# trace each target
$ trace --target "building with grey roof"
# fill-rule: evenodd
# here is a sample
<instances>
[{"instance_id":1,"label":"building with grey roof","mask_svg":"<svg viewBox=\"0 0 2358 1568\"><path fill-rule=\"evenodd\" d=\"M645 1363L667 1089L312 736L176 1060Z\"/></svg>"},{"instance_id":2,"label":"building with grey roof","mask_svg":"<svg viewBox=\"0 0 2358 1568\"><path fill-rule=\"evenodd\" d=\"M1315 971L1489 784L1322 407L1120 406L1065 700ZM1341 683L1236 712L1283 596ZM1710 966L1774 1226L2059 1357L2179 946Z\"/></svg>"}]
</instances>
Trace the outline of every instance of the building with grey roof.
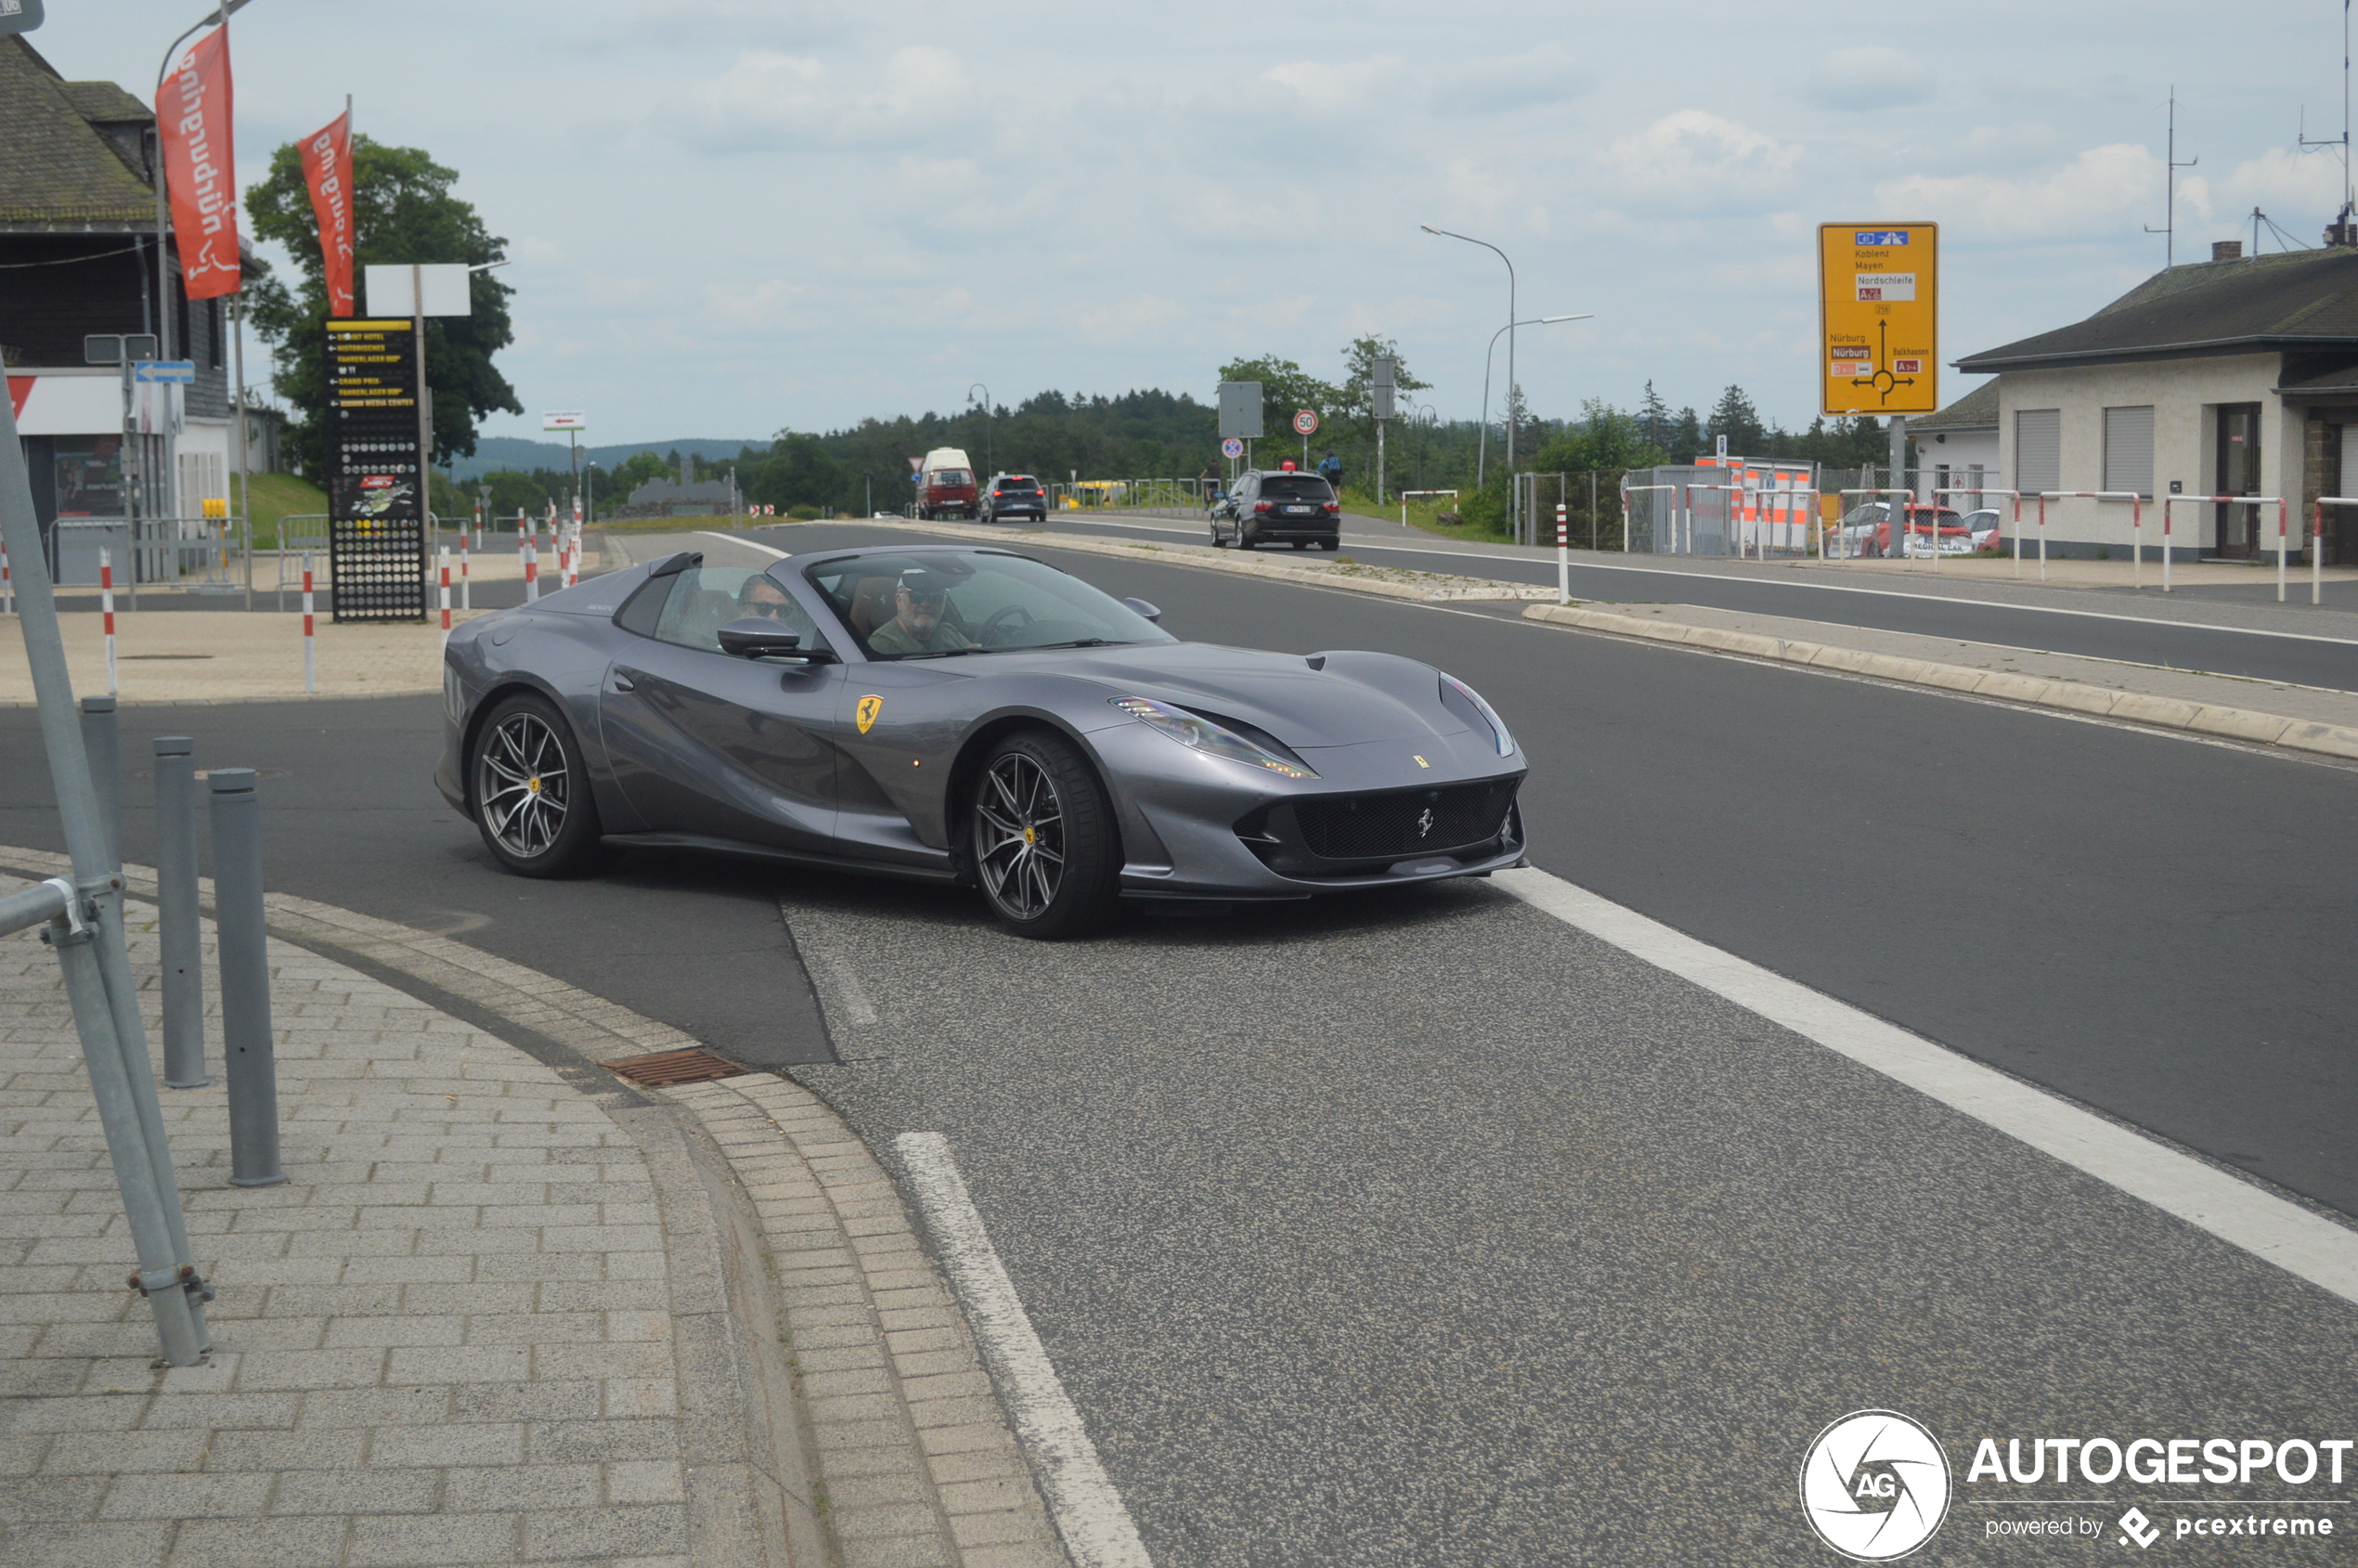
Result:
<instances>
[{"instance_id":1,"label":"building with grey roof","mask_svg":"<svg viewBox=\"0 0 2358 1568\"><path fill-rule=\"evenodd\" d=\"M2278 498L2284 500L2288 547L2305 551L2312 502L2358 480L2358 248L2347 226L2335 225L2324 248L2247 257L2235 241L2215 245L2212 260L2167 268L2082 321L1959 359L1960 371L1995 374L1997 462L2008 486L2025 493L2025 518L2034 515L2036 492L2101 491L2137 495L2145 547L2160 543L2159 509L2166 497L2255 496L2269 504L2181 503L2172 508L2172 547L2183 556L2270 559L2277 545ZM2049 548L2069 554L2128 553L2133 509L2127 501L2072 499L2048 502ZM2358 507L2326 519L2324 561L2358 564Z\"/></svg>"},{"instance_id":2,"label":"building with grey roof","mask_svg":"<svg viewBox=\"0 0 2358 1568\"><path fill-rule=\"evenodd\" d=\"M146 515L195 515L205 499L227 498L231 448L230 323L227 299L188 301L181 288L176 250L168 235L161 246L165 320L159 322L155 123L150 109L113 82L69 82L21 35L0 36L0 123L7 127L0 168L0 344L45 538L59 518L121 516L127 502L120 371L85 364L83 339L91 334L159 333L165 356L194 361L193 385L144 387L132 422L130 477Z\"/></svg>"}]
</instances>

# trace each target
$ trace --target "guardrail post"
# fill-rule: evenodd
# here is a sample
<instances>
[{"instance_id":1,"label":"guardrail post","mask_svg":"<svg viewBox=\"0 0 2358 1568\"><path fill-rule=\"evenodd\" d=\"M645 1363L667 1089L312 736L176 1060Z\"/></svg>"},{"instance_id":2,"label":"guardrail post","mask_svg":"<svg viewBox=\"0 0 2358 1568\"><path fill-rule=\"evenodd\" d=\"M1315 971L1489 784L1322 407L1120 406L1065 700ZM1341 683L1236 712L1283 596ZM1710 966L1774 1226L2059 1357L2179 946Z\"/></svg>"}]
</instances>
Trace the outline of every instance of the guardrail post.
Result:
<instances>
[{"instance_id":1,"label":"guardrail post","mask_svg":"<svg viewBox=\"0 0 2358 1568\"><path fill-rule=\"evenodd\" d=\"M288 1180L280 1165L275 1058L263 891L256 774L251 769L214 769L209 774L214 870L216 928L232 1154L231 1186L267 1186Z\"/></svg>"},{"instance_id":2,"label":"guardrail post","mask_svg":"<svg viewBox=\"0 0 2358 1568\"><path fill-rule=\"evenodd\" d=\"M162 951L162 1021L165 1085L175 1090L208 1086L204 1062L201 949L199 918L193 743L188 736L154 738L155 859L158 875L159 924Z\"/></svg>"},{"instance_id":3,"label":"guardrail post","mask_svg":"<svg viewBox=\"0 0 2358 1568\"><path fill-rule=\"evenodd\" d=\"M109 695L91 695L81 700L81 732L97 798L105 853L110 870L122 866L121 775L116 697Z\"/></svg>"}]
</instances>

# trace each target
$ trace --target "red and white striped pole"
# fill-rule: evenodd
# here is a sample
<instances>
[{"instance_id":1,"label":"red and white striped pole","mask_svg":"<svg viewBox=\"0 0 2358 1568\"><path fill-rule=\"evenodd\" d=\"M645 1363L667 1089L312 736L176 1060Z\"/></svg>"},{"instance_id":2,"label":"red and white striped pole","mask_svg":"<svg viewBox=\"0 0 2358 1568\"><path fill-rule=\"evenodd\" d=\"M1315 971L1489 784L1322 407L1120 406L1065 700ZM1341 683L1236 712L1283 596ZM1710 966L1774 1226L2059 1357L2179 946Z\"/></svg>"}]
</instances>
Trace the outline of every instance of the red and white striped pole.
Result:
<instances>
[{"instance_id":1,"label":"red and white striped pole","mask_svg":"<svg viewBox=\"0 0 2358 1568\"><path fill-rule=\"evenodd\" d=\"M2280 498L2277 502L2279 509L2278 559L2276 579L2276 601L2284 603L2287 596L2287 561L2288 550L2287 501Z\"/></svg>"},{"instance_id":2,"label":"red and white striped pole","mask_svg":"<svg viewBox=\"0 0 2358 1568\"><path fill-rule=\"evenodd\" d=\"M451 628L451 574L448 547L443 544L438 550L440 628L443 642L446 646Z\"/></svg>"},{"instance_id":3,"label":"red and white striped pole","mask_svg":"<svg viewBox=\"0 0 2358 1568\"><path fill-rule=\"evenodd\" d=\"M463 610L471 610L471 552L465 536L461 535L460 571L460 607ZM477 542L480 543L480 526L478 523Z\"/></svg>"},{"instance_id":4,"label":"red and white striped pole","mask_svg":"<svg viewBox=\"0 0 2358 1568\"><path fill-rule=\"evenodd\" d=\"M110 551L102 546L99 551L101 587L101 603L108 693L111 695L119 694L115 617L113 602Z\"/></svg>"},{"instance_id":5,"label":"red and white striped pole","mask_svg":"<svg viewBox=\"0 0 2358 1568\"><path fill-rule=\"evenodd\" d=\"M302 586L302 609L304 680L306 693L317 693L316 643L313 560L310 551L303 555Z\"/></svg>"},{"instance_id":6,"label":"red and white striped pole","mask_svg":"<svg viewBox=\"0 0 2358 1568\"><path fill-rule=\"evenodd\" d=\"M567 547L565 586L571 588L578 584L582 527L577 519L572 526Z\"/></svg>"},{"instance_id":7,"label":"red and white striped pole","mask_svg":"<svg viewBox=\"0 0 2358 1568\"><path fill-rule=\"evenodd\" d=\"M12 576L5 542L0 542L0 615L14 614Z\"/></svg>"},{"instance_id":8,"label":"red and white striped pole","mask_svg":"<svg viewBox=\"0 0 2358 1568\"><path fill-rule=\"evenodd\" d=\"M524 565L525 598L527 603L536 603L538 595L537 557L538 553L537 538L527 538L524 546Z\"/></svg>"},{"instance_id":9,"label":"red and white striped pole","mask_svg":"<svg viewBox=\"0 0 2358 1568\"><path fill-rule=\"evenodd\" d=\"M1569 586L1568 515L1566 503L1560 501L1556 509L1556 524L1559 575L1559 604L1570 603Z\"/></svg>"}]
</instances>

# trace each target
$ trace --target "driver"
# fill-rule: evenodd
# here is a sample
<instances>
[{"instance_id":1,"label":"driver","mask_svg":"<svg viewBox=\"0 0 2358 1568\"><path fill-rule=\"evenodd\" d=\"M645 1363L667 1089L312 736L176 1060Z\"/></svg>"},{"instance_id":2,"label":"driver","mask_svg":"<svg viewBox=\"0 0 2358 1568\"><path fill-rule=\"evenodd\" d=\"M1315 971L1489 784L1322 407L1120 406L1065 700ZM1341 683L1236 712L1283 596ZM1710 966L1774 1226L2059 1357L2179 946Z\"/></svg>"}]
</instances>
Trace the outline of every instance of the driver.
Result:
<instances>
[{"instance_id":1,"label":"driver","mask_svg":"<svg viewBox=\"0 0 2358 1568\"><path fill-rule=\"evenodd\" d=\"M738 611L743 616L784 619L793 603L783 588L766 575L757 574L746 581L738 592Z\"/></svg>"},{"instance_id":2,"label":"driver","mask_svg":"<svg viewBox=\"0 0 2358 1568\"><path fill-rule=\"evenodd\" d=\"M888 656L964 650L978 646L945 623L949 580L926 567L913 567L901 573L895 587L896 618L876 628L867 639L871 653Z\"/></svg>"}]
</instances>

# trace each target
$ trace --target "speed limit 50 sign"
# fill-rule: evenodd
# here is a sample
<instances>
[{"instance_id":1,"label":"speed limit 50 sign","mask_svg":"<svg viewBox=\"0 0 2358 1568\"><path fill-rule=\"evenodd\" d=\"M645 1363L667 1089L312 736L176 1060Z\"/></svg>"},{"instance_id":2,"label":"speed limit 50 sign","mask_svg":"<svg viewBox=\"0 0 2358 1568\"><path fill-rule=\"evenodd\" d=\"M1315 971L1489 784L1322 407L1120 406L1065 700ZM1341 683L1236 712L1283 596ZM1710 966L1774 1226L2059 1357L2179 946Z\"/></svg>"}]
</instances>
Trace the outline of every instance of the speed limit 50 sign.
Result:
<instances>
[{"instance_id":1,"label":"speed limit 50 sign","mask_svg":"<svg viewBox=\"0 0 2358 1568\"><path fill-rule=\"evenodd\" d=\"M1297 434L1305 436L1315 434L1319 427L1319 417L1314 410L1302 409L1293 417L1292 425Z\"/></svg>"}]
</instances>

